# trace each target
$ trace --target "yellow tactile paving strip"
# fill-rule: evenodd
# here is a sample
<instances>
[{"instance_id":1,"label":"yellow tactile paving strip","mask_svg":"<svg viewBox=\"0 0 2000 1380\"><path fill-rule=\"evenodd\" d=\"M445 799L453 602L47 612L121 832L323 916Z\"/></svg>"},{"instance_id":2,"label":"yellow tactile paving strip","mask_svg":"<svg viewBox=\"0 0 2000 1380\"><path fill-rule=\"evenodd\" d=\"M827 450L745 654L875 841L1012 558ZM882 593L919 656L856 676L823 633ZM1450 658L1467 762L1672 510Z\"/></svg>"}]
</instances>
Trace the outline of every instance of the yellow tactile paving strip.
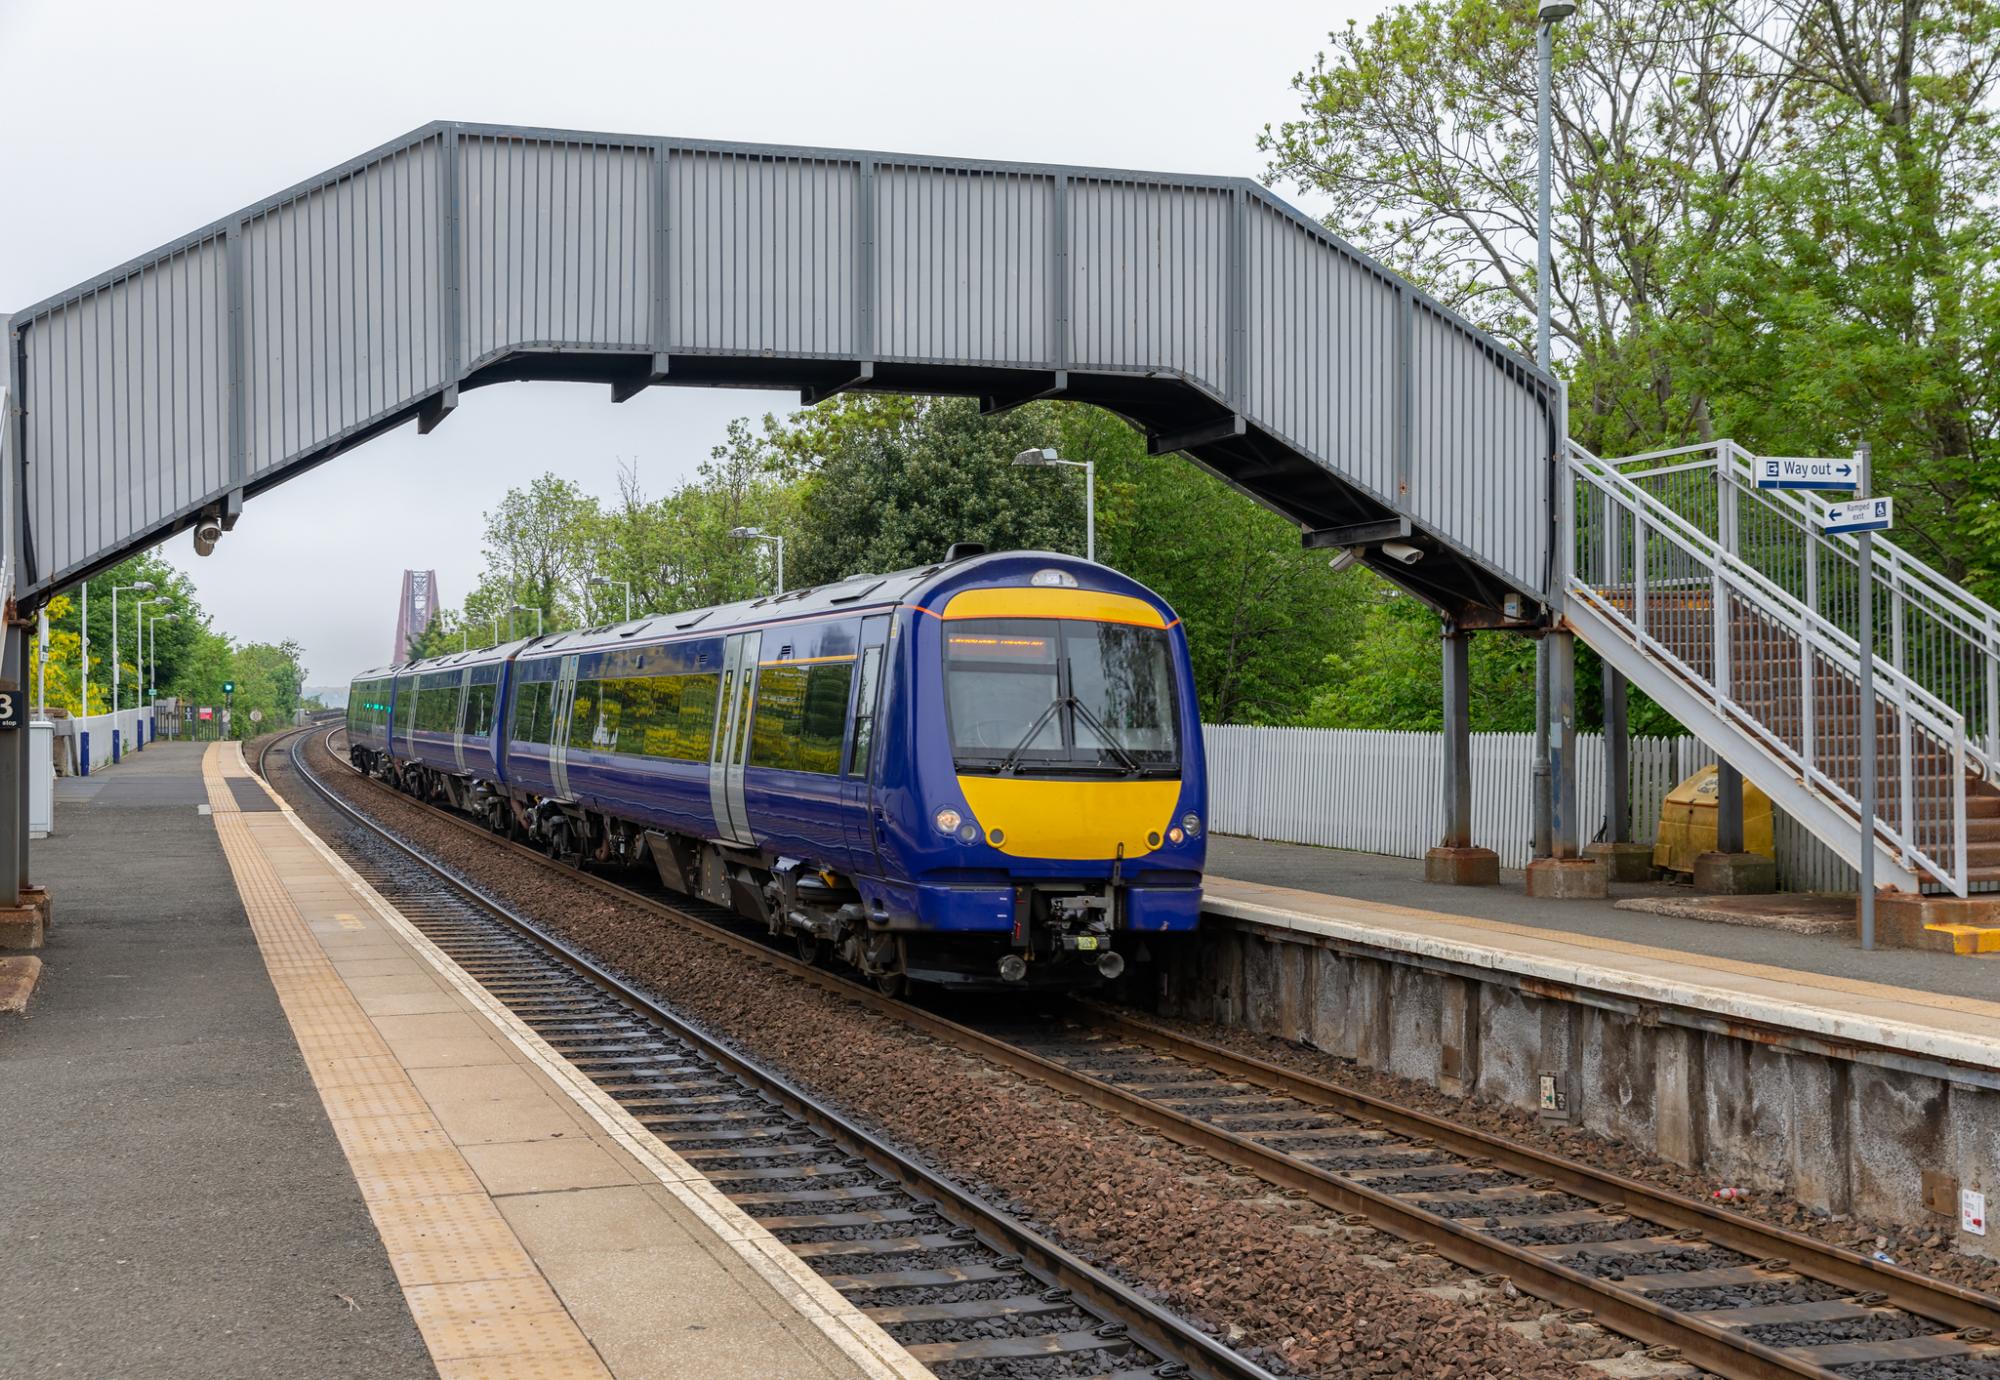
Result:
<instances>
[{"instance_id":1,"label":"yellow tactile paving strip","mask_svg":"<svg viewBox=\"0 0 2000 1380\"><path fill-rule=\"evenodd\" d=\"M427 1347L444 1380L519 1377L541 1380L610 1380L610 1373L514 1234L327 956L258 845L226 781L221 761L226 751L240 759L239 744L211 745L202 764L212 815L269 974Z\"/></svg>"},{"instance_id":2,"label":"yellow tactile paving strip","mask_svg":"<svg viewBox=\"0 0 2000 1380\"><path fill-rule=\"evenodd\" d=\"M455 1369L439 1361L446 1380L468 1375L616 1374L620 1379L809 1376L923 1380L931 1373L482 989L285 808L239 814L226 778L251 776L236 743L210 751L203 766L218 827L263 944L257 910L290 911L291 927L275 926L265 952L273 974L331 973L339 994L317 987L285 1005L302 1040L336 1030L359 1036L353 1046L306 1056L321 1090L343 1089L340 1108L326 1104L376 1220L397 1219L382 1236L426 1341L478 1329L482 1365L512 1344L540 1344L550 1325L596 1344L595 1370ZM735 1262L737 1288L765 1291L763 1313L715 1297L733 1278L715 1267L718 1251ZM698 1345L711 1313L730 1322L727 1341ZM664 1331L685 1332L692 1320L696 1337L668 1345ZM682 1225L678 1242L663 1207ZM800 1323L816 1342L801 1344Z\"/></svg>"},{"instance_id":3,"label":"yellow tactile paving strip","mask_svg":"<svg viewBox=\"0 0 2000 1380\"><path fill-rule=\"evenodd\" d=\"M1211 876L1205 880L1205 905L1235 918L1537 976L1550 980L1797 1029L1825 1037L1876 1045L1991 1067L2000 1067L2000 1003L1760 964L1711 955Z\"/></svg>"}]
</instances>

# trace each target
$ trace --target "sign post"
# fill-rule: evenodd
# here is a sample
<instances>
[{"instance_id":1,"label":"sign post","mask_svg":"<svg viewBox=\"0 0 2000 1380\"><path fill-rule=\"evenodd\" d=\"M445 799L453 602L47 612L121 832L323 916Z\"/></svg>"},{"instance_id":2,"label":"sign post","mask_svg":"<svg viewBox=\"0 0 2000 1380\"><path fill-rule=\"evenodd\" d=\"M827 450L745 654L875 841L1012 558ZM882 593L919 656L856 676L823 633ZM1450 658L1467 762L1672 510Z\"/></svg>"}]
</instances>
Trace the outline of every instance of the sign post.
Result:
<instances>
[{"instance_id":1,"label":"sign post","mask_svg":"<svg viewBox=\"0 0 2000 1380\"><path fill-rule=\"evenodd\" d=\"M1873 691L1874 630L1873 597L1872 532L1887 529L1893 522L1892 500L1884 498L1865 498L1829 505L1822 527L1829 534L1856 533L1858 553L1859 659L1858 711L1859 757L1859 807L1861 832L1859 917L1862 949L1871 951L1875 946L1875 822L1877 810L1877 715ZM1865 442L1856 453L1860 487L1864 493L1870 486L1871 446Z\"/></svg>"}]
</instances>

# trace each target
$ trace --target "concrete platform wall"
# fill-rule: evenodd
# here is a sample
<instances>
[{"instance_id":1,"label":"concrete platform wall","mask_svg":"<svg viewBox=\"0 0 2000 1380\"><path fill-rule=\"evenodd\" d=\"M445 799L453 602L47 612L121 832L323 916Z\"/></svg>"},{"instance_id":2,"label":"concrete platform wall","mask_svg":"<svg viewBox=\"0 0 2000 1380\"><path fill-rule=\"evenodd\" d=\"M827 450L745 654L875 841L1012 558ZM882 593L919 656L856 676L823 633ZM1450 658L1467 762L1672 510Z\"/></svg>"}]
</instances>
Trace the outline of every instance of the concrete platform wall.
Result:
<instances>
[{"instance_id":1,"label":"concrete platform wall","mask_svg":"<svg viewBox=\"0 0 2000 1380\"><path fill-rule=\"evenodd\" d=\"M1284 1038L1439 1088L1553 1116L1709 1174L1716 1184L1785 1192L1820 1210L1889 1219L1915 1229L1953 1233L1967 1252L2000 1257L2000 1236L1960 1232L1954 1190L1950 1217L1926 1209L1924 1177L1927 1169L1993 1196L2000 1187L2000 1070L1974 1069L1863 1046L1836 1047L1805 1033L1725 1021L1711 1014L1630 999L1212 915L1203 936L1166 957L1161 974L1161 1011ZM1551 1075L1559 1109L1543 1110L1544 1075Z\"/></svg>"}]
</instances>

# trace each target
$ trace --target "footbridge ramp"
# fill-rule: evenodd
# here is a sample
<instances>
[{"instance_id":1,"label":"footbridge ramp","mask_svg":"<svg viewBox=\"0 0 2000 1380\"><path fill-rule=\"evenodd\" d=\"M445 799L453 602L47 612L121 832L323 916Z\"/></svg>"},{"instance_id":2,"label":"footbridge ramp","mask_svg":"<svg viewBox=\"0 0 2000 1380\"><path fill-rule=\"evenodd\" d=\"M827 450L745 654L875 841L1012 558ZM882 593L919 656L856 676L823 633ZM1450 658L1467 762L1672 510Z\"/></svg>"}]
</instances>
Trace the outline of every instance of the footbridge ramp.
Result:
<instances>
[{"instance_id":1,"label":"footbridge ramp","mask_svg":"<svg viewBox=\"0 0 2000 1380\"><path fill-rule=\"evenodd\" d=\"M209 515L231 526L245 499L392 426L436 427L479 384L531 379L601 382L618 401L654 383L798 388L808 401L848 388L975 395L992 410L1047 396L1099 403L1142 425L1159 453L1183 452L1331 546L1400 538L1426 553L1396 578L1464 620L1497 623L1509 592L1548 601L1560 592L1551 509L1561 434L1561 387L1546 374L1252 181L452 123L431 124L12 315L9 439L22 521L16 583L25 605Z\"/></svg>"}]
</instances>

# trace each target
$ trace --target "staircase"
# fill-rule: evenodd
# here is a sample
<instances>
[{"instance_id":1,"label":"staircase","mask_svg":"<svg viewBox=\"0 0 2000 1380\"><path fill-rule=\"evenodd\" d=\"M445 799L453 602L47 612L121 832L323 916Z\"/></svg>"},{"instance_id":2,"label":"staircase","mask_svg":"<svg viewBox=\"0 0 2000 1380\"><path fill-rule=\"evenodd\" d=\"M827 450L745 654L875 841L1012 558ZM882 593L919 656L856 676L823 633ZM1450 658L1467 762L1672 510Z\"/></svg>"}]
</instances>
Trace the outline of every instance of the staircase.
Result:
<instances>
[{"instance_id":1,"label":"staircase","mask_svg":"<svg viewBox=\"0 0 2000 1380\"><path fill-rule=\"evenodd\" d=\"M2000 614L1878 535L1875 542L1877 650L1871 704L1863 705L1859 682L1858 559L1853 538L1824 536L1815 519L1823 501L1808 493L1755 489L1754 457L1727 442L1610 461L1570 444L1565 617L1585 641L1851 864L1861 863L1859 728L1872 717L1877 736L1876 815L1871 832L1878 881L1904 890L1954 894L2000 890L2000 745Z\"/></svg>"}]
</instances>

